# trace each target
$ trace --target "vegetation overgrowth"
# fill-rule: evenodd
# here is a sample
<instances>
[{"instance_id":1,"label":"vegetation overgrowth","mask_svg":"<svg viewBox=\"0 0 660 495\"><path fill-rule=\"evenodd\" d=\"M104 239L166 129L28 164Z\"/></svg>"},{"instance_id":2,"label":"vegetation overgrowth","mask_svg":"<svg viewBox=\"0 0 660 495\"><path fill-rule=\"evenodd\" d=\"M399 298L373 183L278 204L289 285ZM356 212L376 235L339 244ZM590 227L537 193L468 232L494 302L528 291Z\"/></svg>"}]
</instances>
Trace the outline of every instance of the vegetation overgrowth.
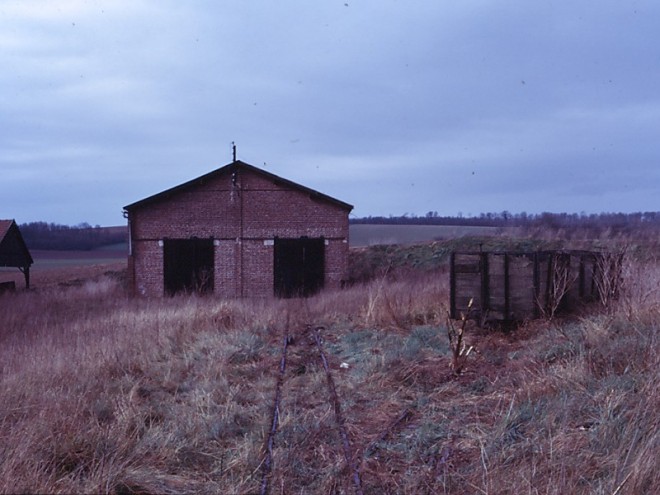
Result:
<instances>
[{"instance_id":1,"label":"vegetation overgrowth","mask_svg":"<svg viewBox=\"0 0 660 495\"><path fill-rule=\"evenodd\" d=\"M373 268L361 281L341 291L328 291L306 300L225 300L191 295L164 299L128 299L119 276L111 273L65 286L57 285L0 297L0 493L260 493L264 455L285 332L290 329L289 356L282 386L278 431L274 439L272 471L268 478L269 493L355 493L325 387L323 366L306 329L319 326L365 494L488 494L527 493L652 494L660 484L660 391L658 345L660 318L660 268L656 251L627 242L628 256L620 296L607 310L595 306L570 319L528 322L508 332L477 328L468 321L462 339L474 350L462 361L460 372L453 368L447 321L448 282L439 248L415 247L397 252L373 248L377 263L361 251L362 261ZM475 243L508 243L513 241L474 239Z\"/></svg>"}]
</instances>

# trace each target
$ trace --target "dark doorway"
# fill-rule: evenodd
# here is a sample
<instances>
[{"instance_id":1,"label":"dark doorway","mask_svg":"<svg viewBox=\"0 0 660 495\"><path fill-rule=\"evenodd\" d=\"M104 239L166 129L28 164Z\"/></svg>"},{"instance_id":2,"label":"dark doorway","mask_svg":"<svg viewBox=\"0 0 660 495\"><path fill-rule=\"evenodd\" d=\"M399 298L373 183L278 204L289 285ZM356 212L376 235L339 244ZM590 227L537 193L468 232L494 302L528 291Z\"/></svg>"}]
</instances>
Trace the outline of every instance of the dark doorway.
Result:
<instances>
[{"instance_id":1,"label":"dark doorway","mask_svg":"<svg viewBox=\"0 0 660 495\"><path fill-rule=\"evenodd\" d=\"M214 288L214 245L212 239L168 239L164 240L164 282L166 294L171 295L181 292L190 292L205 293L212 292Z\"/></svg>"},{"instance_id":2,"label":"dark doorway","mask_svg":"<svg viewBox=\"0 0 660 495\"><path fill-rule=\"evenodd\" d=\"M325 250L325 242L323 238L312 238L284 239L276 238L274 246L274 291L276 296L285 298L296 297L306 297L314 294L323 288L324 280L325 262L324 258Z\"/></svg>"}]
</instances>

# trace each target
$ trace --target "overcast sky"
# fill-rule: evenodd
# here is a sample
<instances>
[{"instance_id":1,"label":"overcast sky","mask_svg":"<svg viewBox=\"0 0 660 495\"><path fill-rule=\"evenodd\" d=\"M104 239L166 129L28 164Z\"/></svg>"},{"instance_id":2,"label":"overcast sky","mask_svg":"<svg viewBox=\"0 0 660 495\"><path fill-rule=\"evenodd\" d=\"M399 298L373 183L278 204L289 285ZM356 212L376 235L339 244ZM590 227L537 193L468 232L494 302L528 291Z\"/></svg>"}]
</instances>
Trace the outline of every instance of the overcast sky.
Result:
<instances>
[{"instance_id":1,"label":"overcast sky","mask_svg":"<svg viewBox=\"0 0 660 495\"><path fill-rule=\"evenodd\" d=\"M0 218L73 224L122 225L121 207L230 163L232 141L236 141L241 160L355 205L353 216L439 213L450 215L502 211L550 212L660 211L660 1L409 0L0 0Z\"/></svg>"}]
</instances>

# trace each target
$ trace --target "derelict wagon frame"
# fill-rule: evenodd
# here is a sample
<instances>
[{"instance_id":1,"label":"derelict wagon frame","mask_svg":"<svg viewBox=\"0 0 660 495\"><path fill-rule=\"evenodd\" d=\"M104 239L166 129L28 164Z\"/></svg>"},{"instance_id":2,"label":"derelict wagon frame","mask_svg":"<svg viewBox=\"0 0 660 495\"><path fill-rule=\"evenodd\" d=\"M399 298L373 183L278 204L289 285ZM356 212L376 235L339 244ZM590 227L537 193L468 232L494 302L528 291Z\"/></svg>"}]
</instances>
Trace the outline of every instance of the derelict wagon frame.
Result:
<instances>
[{"instance_id":1,"label":"derelict wagon frame","mask_svg":"<svg viewBox=\"0 0 660 495\"><path fill-rule=\"evenodd\" d=\"M462 314L479 321L516 322L575 311L586 303L598 300L604 296L603 290L611 292L607 297L616 297L619 284L622 255L589 251L572 250L567 251L509 252L452 252L450 260L450 318L459 320ZM468 303L472 299L472 307L468 310Z\"/></svg>"}]
</instances>

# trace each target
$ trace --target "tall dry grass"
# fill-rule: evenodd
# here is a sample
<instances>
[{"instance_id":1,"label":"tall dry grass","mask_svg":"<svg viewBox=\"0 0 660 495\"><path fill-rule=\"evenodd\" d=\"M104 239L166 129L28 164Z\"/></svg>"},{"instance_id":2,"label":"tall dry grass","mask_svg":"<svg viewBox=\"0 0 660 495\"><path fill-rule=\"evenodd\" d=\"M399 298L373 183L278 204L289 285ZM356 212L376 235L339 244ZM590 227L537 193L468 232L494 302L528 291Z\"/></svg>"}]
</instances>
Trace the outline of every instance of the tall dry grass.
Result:
<instances>
[{"instance_id":1,"label":"tall dry grass","mask_svg":"<svg viewBox=\"0 0 660 495\"><path fill-rule=\"evenodd\" d=\"M268 370L254 365L255 358L268 344L280 309L278 304L222 302L192 297L155 301L126 299L116 285L107 280L77 288L38 294L19 294L2 298L0 353L2 398L0 492L78 492L151 493L201 491L218 493L229 481L239 492L250 477L249 463L241 458L257 459L263 402L270 389ZM223 484L208 479L214 470L222 471Z\"/></svg>"},{"instance_id":2,"label":"tall dry grass","mask_svg":"<svg viewBox=\"0 0 660 495\"><path fill-rule=\"evenodd\" d=\"M658 345L660 268L654 262L627 266L623 292L610 312L594 309L571 321L534 322L506 334L467 326L465 338L475 348L458 377L453 373L445 323L448 294L446 274L410 272L302 300L227 301L191 296L158 300L128 299L115 280L102 279L66 289L5 295L0 300L0 493L258 493L285 326L290 324L292 335L270 481L271 493L353 493L324 383L325 376L314 346L302 329L309 323L324 326L323 336L365 493L539 493L651 494L660 483Z\"/></svg>"}]
</instances>

